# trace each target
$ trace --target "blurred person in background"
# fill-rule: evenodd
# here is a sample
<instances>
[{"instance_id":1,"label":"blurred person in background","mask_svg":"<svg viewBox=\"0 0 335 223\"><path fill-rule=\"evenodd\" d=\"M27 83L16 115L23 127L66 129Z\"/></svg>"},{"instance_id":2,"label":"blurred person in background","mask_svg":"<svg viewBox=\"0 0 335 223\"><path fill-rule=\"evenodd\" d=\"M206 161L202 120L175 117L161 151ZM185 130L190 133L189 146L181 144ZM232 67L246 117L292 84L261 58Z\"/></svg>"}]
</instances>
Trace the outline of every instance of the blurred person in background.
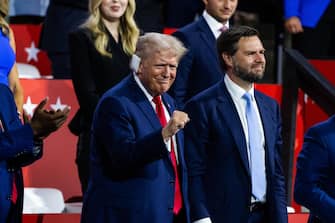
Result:
<instances>
[{"instance_id":1,"label":"blurred person in background","mask_svg":"<svg viewBox=\"0 0 335 223\"><path fill-rule=\"evenodd\" d=\"M86 191L89 174L89 164L90 142L91 134L90 129L92 121L93 113L100 97L107 90L116 84L130 72L129 64L131 55L135 52L136 43L139 35L139 31L134 21L135 4L135 0L90 0L89 5L90 15L87 21L77 30L70 34L69 40L71 60L71 71L73 84L80 108L71 122L69 127L73 132L79 136L77 147L76 162L83 193Z\"/></svg>"},{"instance_id":2,"label":"blurred person in background","mask_svg":"<svg viewBox=\"0 0 335 223\"><path fill-rule=\"evenodd\" d=\"M69 33L75 30L87 19L89 15L88 10L88 0L50 0L45 19L43 25L40 38L39 48L46 51L49 58L51 62L52 74L55 79L71 79L70 56L68 42L68 37Z\"/></svg>"},{"instance_id":3,"label":"blurred person in background","mask_svg":"<svg viewBox=\"0 0 335 223\"><path fill-rule=\"evenodd\" d=\"M43 151L43 141L47 136L61 127L66 120L70 109L68 106L62 110L49 110L43 109L49 99L45 99L37 106L31 119L25 119L25 124L22 124L17 114L13 96L7 85L0 83L0 158L0 209L0 223L22 223L23 198L24 184L21 168L31 164L42 157Z\"/></svg>"},{"instance_id":4,"label":"blurred person in background","mask_svg":"<svg viewBox=\"0 0 335 223\"><path fill-rule=\"evenodd\" d=\"M284 15L285 21L284 26L288 33L292 34L292 48L296 49L302 53L307 59L326 59L335 58L335 45L334 41L335 35L335 1L331 0L321 0L317 1L313 0L284 0Z\"/></svg>"},{"instance_id":5,"label":"blurred person in background","mask_svg":"<svg viewBox=\"0 0 335 223\"><path fill-rule=\"evenodd\" d=\"M11 24L38 24L43 23L46 12L46 10L49 4L49 0L10 0L9 15L10 16L9 20Z\"/></svg>"},{"instance_id":6,"label":"blurred person in background","mask_svg":"<svg viewBox=\"0 0 335 223\"><path fill-rule=\"evenodd\" d=\"M182 0L184 1L176 0L167 0L165 4L165 26L168 28L179 28L191 23L195 20L200 16L204 9L204 2L201 0Z\"/></svg>"},{"instance_id":7,"label":"blurred person in background","mask_svg":"<svg viewBox=\"0 0 335 223\"><path fill-rule=\"evenodd\" d=\"M165 0L136 0L136 11L134 17L137 24L142 33L149 32L163 32L163 30L165 26L165 18L164 14Z\"/></svg>"},{"instance_id":8,"label":"blurred person in background","mask_svg":"<svg viewBox=\"0 0 335 223\"><path fill-rule=\"evenodd\" d=\"M298 157L294 192L294 197L296 202L304 206L310 210L310 214L308 223L331 223L335 222L335 143L335 116L332 116L327 120L312 126L305 134L303 147Z\"/></svg>"},{"instance_id":9,"label":"blurred person in background","mask_svg":"<svg viewBox=\"0 0 335 223\"><path fill-rule=\"evenodd\" d=\"M229 20L234 14L239 0L203 0L205 6L205 10L200 18L194 22L176 31L173 35L182 41L188 49L187 54L182 59L178 68L176 80L169 91L169 93L177 102L181 106L189 99L196 94L221 80L223 76L223 72L219 64L216 47L216 39L221 33L223 31L229 28Z\"/></svg>"},{"instance_id":10,"label":"blurred person in background","mask_svg":"<svg viewBox=\"0 0 335 223\"><path fill-rule=\"evenodd\" d=\"M43 140L50 134L60 128L67 118L70 108L66 107L63 111L57 110L45 110L44 107L48 101L45 99L39 104L35 110L31 120L26 119L26 123L22 125L21 120L17 117L16 108L12 93L6 85L0 83L0 149L0 189L0 223L22 223L23 195L24 186L21 168L31 164L42 157L43 151Z\"/></svg>"},{"instance_id":11,"label":"blurred person in background","mask_svg":"<svg viewBox=\"0 0 335 223\"><path fill-rule=\"evenodd\" d=\"M19 114L23 114L23 99L24 101L23 89L21 85L19 80L17 67L16 62L15 50L16 51L14 34L5 19L8 15L9 0L0 0L0 60L0 83L7 85L13 92L18 111Z\"/></svg>"}]
</instances>

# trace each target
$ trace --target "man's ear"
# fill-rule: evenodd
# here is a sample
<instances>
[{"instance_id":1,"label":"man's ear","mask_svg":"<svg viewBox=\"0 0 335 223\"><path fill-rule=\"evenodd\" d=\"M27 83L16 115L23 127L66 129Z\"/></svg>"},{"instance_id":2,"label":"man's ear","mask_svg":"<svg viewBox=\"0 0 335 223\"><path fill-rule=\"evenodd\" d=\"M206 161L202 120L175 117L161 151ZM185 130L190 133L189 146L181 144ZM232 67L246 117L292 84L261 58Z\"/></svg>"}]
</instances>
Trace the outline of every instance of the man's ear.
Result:
<instances>
[{"instance_id":1,"label":"man's ear","mask_svg":"<svg viewBox=\"0 0 335 223\"><path fill-rule=\"evenodd\" d=\"M228 53L222 53L221 56L224 61L226 65L226 66L231 67L233 66L233 63L232 56L227 54Z\"/></svg>"},{"instance_id":2,"label":"man's ear","mask_svg":"<svg viewBox=\"0 0 335 223\"><path fill-rule=\"evenodd\" d=\"M138 76L142 76L141 75L143 71L143 64L141 61L138 66L138 68L136 73Z\"/></svg>"}]
</instances>

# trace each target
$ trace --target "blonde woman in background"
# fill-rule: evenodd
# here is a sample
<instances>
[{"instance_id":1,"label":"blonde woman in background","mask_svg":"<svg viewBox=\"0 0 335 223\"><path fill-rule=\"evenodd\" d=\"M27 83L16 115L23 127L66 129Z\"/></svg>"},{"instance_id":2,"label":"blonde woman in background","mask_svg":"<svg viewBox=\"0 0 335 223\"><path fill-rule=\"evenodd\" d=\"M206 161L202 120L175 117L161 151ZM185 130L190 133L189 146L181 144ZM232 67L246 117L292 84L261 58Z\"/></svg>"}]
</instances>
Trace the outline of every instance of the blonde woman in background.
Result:
<instances>
[{"instance_id":1,"label":"blonde woman in background","mask_svg":"<svg viewBox=\"0 0 335 223\"><path fill-rule=\"evenodd\" d=\"M15 49L16 51L15 43L14 34L5 19L8 14L8 10L9 0L1 0L0 3L0 63L0 83L4 84L10 87L14 95L15 100L19 114L22 114L23 108L23 90L19 80L17 66L16 67Z\"/></svg>"},{"instance_id":2,"label":"blonde woman in background","mask_svg":"<svg viewBox=\"0 0 335 223\"><path fill-rule=\"evenodd\" d=\"M76 31L70 34L69 41L70 47L71 69L72 80L80 108L69 126L72 132L79 136L77 147L76 162L83 193L86 191L89 174L89 159L90 129L93 113L100 97L107 90L113 86L130 73L129 63L131 56L134 52L139 34L139 30L133 18L135 10L135 0L90 0L89 5L90 15L87 21Z\"/></svg>"}]
</instances>

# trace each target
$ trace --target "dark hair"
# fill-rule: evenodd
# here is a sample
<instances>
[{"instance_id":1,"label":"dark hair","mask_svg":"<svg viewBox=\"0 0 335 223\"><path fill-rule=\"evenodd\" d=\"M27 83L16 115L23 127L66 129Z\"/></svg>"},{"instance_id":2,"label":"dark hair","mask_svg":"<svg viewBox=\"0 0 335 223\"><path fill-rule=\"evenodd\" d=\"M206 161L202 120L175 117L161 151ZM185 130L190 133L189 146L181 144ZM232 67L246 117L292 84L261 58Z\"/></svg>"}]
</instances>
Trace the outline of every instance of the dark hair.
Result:
<instances>
[{"instance_id":1,"label":"dark hair","mask_svg":"<svg viewBox=\"0 0 335 223\"><path fill-rule=\"evenodd\" d=\"M259 32L255 29L251 27L247 26L233 26L219 36L217 40L217 51L219 58L220 63L222 67L225 71L226 65L224 61L221 57L222 53L224 53L224 52L229 55L234 55L238 49L237 45L239 41L242 37L247 37L256 36L260 38L260 36Z\"/></svg>"}]
</instances>

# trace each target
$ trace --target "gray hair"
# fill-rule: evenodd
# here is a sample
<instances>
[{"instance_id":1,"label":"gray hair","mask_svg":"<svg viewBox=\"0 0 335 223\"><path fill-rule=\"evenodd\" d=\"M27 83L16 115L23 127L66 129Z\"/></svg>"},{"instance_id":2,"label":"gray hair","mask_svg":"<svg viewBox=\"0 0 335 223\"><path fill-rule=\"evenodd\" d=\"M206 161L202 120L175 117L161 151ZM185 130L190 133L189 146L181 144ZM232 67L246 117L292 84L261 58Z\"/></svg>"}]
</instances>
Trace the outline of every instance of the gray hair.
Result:
<instances>
[{"instance_id":1,"label":"gray hair","mask_svg":"<svg viewBox=\"0 0 335 223\"><path fill-rule=\"evenodd\" d=\"M135 54L141 58L143 60L144 60L149 57L154 53L164 51L170 51L174 52L176 56L178 61L179 61L186 52L188 50L184 47L183 43L173 36L165 34L151 32L141 36L140 36L138 40Z\"/></svg>"}]
</instances>

